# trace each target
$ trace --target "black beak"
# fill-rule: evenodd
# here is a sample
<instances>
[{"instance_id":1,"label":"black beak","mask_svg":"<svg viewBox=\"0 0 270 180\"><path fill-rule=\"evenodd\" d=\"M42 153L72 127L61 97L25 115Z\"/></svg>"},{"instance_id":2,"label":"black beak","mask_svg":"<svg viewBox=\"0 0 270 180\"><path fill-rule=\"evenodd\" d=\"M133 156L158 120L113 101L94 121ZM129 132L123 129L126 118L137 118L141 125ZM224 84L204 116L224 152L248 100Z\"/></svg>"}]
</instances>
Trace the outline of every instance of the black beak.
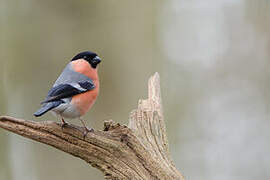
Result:
<instances>
[{"instance_id":1,"label":"black beak","mask_svg":"<svg viewBox=\"0 0 270 180\"><path fill-rule=\"evenodd\" d=\"M101 62L101 58L98 56L96 56L96 57L92 59L93 64L97 65Z\"/></svg>"}]
</instances>

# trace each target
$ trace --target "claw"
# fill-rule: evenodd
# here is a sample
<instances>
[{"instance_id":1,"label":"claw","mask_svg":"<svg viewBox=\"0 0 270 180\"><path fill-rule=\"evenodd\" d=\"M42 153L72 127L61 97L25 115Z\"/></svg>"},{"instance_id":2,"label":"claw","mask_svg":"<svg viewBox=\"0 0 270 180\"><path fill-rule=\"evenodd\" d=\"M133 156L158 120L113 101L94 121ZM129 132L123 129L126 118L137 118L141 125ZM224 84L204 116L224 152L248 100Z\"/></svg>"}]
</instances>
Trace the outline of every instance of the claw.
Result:
<instances>
[{"instance_id":1,"label":"claw","mask_svg":"<svg viewBox=\"0 0 270 180\"><path fill-rule=\"evenodd\" d=\"M83 135L83 139L85 139L86 135L90 132L94 132L94 129L90 128L90 129L86 127L84 127L85 131L84 129Z\"/></svg>"},{"instance_id":2,"label":"claw","mask_svg":"<svg viewBox=\"0 0 270 180\"><path fill-rule=\"evenodd\" d=\"M90 128L90 129L86 126L85 122L80 118L79 119L83 125L84 129L83 135L83 139L85 139L86 135L90 132L94 132L94 129Z\"/></svg>"},{"instance_id":3,"label":"claw","mask_svg":"<svg viewBox=\"0 0 270 180\"><path fill-rule=\"evenodd\" d=\"M62 123L61 125L62 131L64 127L68 125L67 121L66 123L63 117L61 117Z\"/></svg>"},{"instance_id":4,"label":"claw","mask_svg":"<svg viewBox=\"0 0 270 180\"><path fill-rule=\"evenodd\" d=\"M61 127L63 131L64 127L68 126L68 123L64 122L66 123L62 123L61 126Z\"/></svg>"}]
</instances>

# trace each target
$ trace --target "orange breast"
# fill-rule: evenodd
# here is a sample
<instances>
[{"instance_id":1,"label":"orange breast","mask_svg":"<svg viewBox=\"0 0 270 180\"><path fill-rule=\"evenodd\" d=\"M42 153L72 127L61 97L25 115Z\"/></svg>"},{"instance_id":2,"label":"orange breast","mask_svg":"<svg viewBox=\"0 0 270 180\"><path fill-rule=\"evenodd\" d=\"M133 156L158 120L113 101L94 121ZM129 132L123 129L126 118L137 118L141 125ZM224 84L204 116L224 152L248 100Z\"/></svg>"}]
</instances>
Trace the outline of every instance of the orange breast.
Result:
<instances>
[{"instance_id":1,"label":"orange breast","mask_svg":"<svg viewBox=\"0 0 270 180\"><path fill-rule=\"evenodd\" d=\"M90 64L85 60L81 59L74 61L71 62L72 66L72 67L75 71L85 75L94 81L94 80L98 80L97 68L92 68Z\"/></svg>"},{"instance_id":2,"label":"orange breast","mask_svg":"<svg viewBox=\"0 0 270 180\"><path fill-rule=\"evenodd\" d=\"M72 67L75 71L83 74L93 80L95 87L94 89L81 94L79 94L73 97L71 102L79 111L81 115L84 115L92 106L94 104L99 93L99 81L97 72L97 68L95 69L93 69L87 61L83 60L75 60L77 61L72 61Z\"/></svg>"}]
</instances>

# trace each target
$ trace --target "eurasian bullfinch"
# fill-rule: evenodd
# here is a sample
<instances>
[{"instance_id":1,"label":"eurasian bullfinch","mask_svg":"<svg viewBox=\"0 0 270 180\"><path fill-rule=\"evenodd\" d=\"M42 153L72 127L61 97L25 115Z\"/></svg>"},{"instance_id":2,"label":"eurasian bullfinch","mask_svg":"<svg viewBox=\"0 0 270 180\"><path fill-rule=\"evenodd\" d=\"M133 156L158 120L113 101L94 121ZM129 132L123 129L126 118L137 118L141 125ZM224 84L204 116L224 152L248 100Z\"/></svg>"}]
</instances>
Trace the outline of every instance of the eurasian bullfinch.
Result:
<instances>
[{"instance_id":1,"label":"eurasian bullfinch","mask_svg":"<svg viewBox=\"0 0 270 180\"><path fill-rule=\"evenodd\" d=\"M92 106L95 102L99 92L99 80L97 71L98 65L101 61L100 57L95 53L89 51L85 51L80 53L73 57L71 61L67 65L58 78L55 82L52 88L50 89L46 98L42 103L42 107L38 111L33 114L37 117L41 116L51 110L55 114L60 115L62 122L62 127L67 124L63 118L79 118L85 128L84 137L89 131L93 130L87 128L84 121L81 118Z\"/></svg>"}]
</instances>

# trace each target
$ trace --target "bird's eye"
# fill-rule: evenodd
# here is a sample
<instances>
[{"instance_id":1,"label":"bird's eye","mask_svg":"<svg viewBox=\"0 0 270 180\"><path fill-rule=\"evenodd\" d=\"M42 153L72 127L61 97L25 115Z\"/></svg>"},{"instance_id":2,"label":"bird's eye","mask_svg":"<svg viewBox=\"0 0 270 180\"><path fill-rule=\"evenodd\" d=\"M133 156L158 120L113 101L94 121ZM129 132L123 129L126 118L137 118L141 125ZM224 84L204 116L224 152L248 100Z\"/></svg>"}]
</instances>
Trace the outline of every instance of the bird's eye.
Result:
<instances>
[{"instance_id":1,"label":"bird's eye","mask_svg":"<svg viewBox=\"0 0 270 180\"><path fill-rule=\"evenodd\" d=\"M86 59L88 57L84 56L83 59Z\"/></svg>"}]
</instances>

